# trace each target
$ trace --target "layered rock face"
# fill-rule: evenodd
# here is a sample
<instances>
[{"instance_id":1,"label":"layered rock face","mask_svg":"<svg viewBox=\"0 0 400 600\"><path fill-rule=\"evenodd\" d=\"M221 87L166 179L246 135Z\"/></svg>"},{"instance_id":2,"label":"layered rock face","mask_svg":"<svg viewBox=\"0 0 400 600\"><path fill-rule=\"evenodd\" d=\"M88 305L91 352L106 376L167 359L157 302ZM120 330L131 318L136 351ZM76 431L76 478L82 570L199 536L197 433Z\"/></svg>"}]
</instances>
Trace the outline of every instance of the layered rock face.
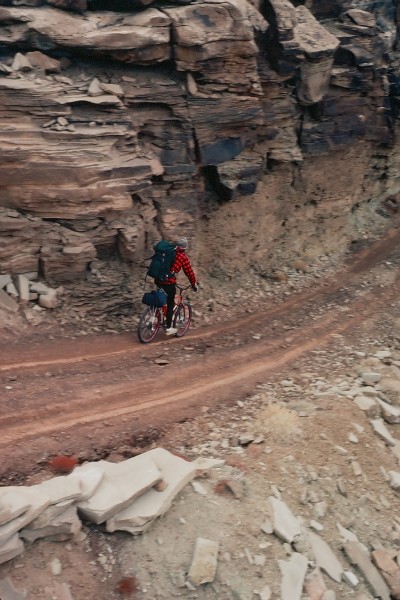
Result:
<instances>
[{"instance_id":1,"label":"layered rock face","mask_svg":"<svg viewBox=\"0 0 400 600\"><path fill-rule=\"evenodd\" d=\"M215 248L223 246L218 255L221 262L232 244L253 237L240 268L248 268L247 259L265 261L287 220L305 219L312 223L331 213L350 216L360 204L395 196L400 189L397 167L396 139L400 67L396 47L400 17L400 2L356 0L290 2L286 0L199 0L194 2L158 3L147 0L0 0L0 275L37 271L49 283L74 283L87 281L100 259L129 274L150 254L154 240L184 232L204 258L203 269L210 269ZM122 290L107 282L106 297L111 288Z\"/></svg>"}]
</instances>

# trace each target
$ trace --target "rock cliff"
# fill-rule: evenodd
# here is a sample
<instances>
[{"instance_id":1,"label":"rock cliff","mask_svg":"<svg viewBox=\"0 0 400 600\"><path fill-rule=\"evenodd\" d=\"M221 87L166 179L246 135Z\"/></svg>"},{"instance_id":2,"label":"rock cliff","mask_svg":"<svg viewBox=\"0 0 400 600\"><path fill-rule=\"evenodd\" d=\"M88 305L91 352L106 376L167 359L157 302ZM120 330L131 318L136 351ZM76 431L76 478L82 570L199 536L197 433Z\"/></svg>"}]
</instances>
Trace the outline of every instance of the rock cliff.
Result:
<instances>
[{"instance_id":1,"label":"rock cliff","mask_svg":"<svg viewBox=\"0 0 400 600\"><path fill-rule=\"evenodd\" d=\"M100 303L96 288L103 292L100 310L117 310L126 305L140 274L140 265L156 239L183 233L192 239L194 252L201 253L201 269L221 281L251 268L261 273L276 261L295 256L312 256L363 235L363 228L383 225L396 209L400 182L398 171L398 119L400 92L400 55L397 51L400 0L308 0L304 2L284 0L207 0L166 2L143 0L0 0L0 274L38 272L47 283L69 285L76 303Z\"/></svg>"}]
</instances>

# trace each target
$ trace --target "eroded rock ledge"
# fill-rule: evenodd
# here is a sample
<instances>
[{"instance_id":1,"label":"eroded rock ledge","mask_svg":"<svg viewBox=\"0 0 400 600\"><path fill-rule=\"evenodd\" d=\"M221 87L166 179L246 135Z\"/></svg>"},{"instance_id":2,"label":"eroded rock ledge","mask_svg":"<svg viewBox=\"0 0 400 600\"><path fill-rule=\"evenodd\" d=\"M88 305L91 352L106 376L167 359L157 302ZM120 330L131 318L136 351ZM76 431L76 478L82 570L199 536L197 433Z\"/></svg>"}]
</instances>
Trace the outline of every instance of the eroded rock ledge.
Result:
<instances>
[{"instance_id":1,"label":"eroded rock ledge","mask_svg":"<svg viewBox=\"0 0 400 600\"><path fill-rule=\"evenodd\" d=\"M267 199L275 193L274 202L289 187L288 179L282 178L282 189L277 188L276 167L298 176L297 195L304 206L320 192L317 203L331 202L336 191L322 188L319 181L307 191L304 182L309 165L322 156L336 157L336 151L347 152L362 142L370 149L361 168L380 162L374 187L363 177L355 178L354 189L339 193L338 204L349 212L358 204L398 193L400 186L395 165L399 83L399 58L395 49L400 10L397 2L315 1L262 0L253 5L245 0L212 0L192 2L163 3L140 0L109 2L102 0L2 0L0 8L0 273L13 274L36 271L49 283L84 281L91 263L97 259L118 261L133 269L148 255L153 241L160 236L171 236L184 229L187 235L208 244L214 228L203 220L229 201L265 197L265 212L276 210ZM260 199L253 215L259 237L277 236L258 215ZM239 239L247 234L245 226L236 230L225 220L226 234ZM268 251L258 243L258 254Z\"/></svg>"}]
</instances>

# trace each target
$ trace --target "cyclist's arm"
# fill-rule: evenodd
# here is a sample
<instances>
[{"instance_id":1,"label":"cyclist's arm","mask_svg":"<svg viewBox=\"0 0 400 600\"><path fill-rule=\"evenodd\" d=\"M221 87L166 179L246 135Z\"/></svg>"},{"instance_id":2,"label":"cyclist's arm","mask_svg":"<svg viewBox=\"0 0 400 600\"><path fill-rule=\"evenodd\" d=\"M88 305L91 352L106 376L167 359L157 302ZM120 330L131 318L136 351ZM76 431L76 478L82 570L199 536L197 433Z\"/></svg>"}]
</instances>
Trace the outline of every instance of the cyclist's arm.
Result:
<instances>
[{"instance_id":1,"label":"cyclist's arm","mask_svg":"<svg viewBox=\"0 0 400 600\"><path fill-rule=\"evenodd\" d=\"M182 257L180 257L182 264L182 268L191 285L194 287L196 284L196 276L193 270L189 259L186 255L182 255Z\"/></svg>"}]
</instances>

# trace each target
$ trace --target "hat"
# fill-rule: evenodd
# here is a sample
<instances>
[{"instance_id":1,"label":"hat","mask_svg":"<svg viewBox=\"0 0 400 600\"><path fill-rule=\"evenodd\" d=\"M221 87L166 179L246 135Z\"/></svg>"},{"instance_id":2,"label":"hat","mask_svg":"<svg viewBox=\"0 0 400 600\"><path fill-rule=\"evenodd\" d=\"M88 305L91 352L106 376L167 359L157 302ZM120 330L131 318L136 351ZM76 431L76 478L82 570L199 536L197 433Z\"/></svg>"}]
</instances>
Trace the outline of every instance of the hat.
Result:
<instances>
[{"instance_id":1,"label":"hat","mask_svg":"<svg viewBox=\"0 0 400 600\"><path fill-rule=\"evenodd\" d=\"M176 240L176 245L182 248L183 249L187 249L188 247L188 241L186 237L182 237Z\"/></svg>"}]
</instances>

